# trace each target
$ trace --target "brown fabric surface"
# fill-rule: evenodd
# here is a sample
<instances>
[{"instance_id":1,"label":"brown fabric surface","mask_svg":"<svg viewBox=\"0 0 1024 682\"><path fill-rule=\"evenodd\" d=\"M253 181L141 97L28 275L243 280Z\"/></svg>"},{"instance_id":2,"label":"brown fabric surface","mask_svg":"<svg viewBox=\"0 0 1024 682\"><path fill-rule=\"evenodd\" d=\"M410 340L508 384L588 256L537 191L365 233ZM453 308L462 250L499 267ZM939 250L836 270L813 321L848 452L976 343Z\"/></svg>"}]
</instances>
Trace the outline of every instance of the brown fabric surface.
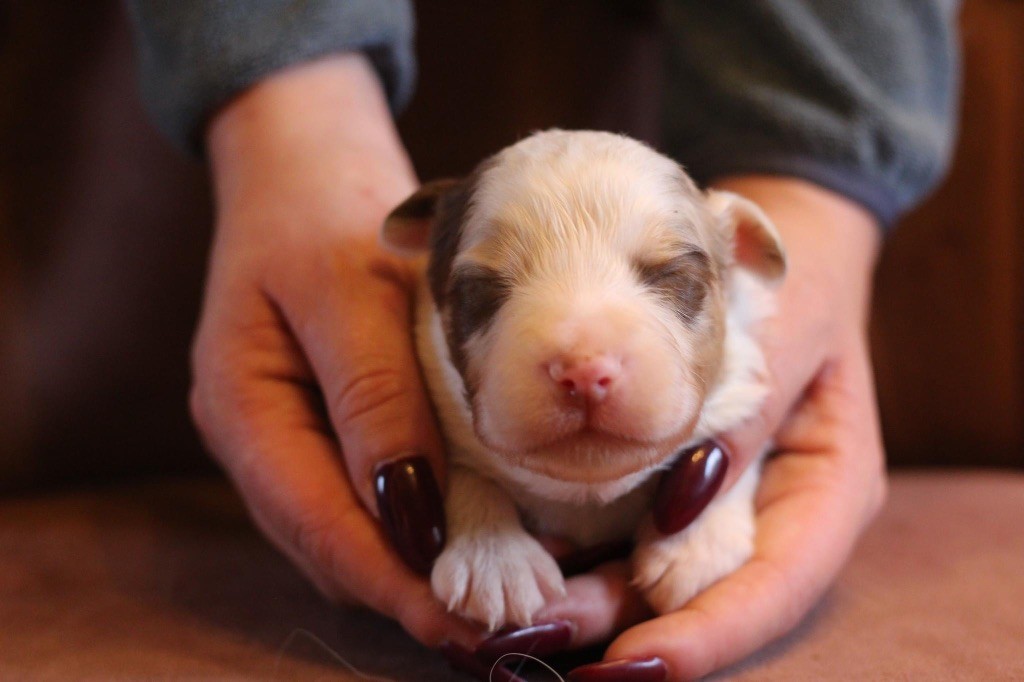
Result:
<instances>
[{"instance_id":1,"label":"brown fabric surface","mask_svg":"<svg viewBox=\"0 0 1024 682\"><path fill-rule=\"evenodd\" d=\"M322 601L290 566L258 537L230 490L218 481L175 481L83 492L26 496L0 502L0 678L36 680L127 680L358 679L302 634L288 643L289 634L306 629L364 672L402 681L459 680L435 653L420 648L396 626L368 613L331 607ZM1024 680L1024 618L1020 615L1024 597L1024 475L958 472L900 474L894 477L890 503L864 539L838 583L812 616L795 633L717 679L758 680Z\"/></svg>"},{"instance_id":2,"label":"brown fabric surface","mask_svg":"<svg viewBox=\"0 0 1024 682\"><path fill-rule=\"evenodd\" d=\"M866 533L835 587L797 631L725 675L721 679L807 681L828 680L1024 680L1024 476L1016 473L1001 474L974 472L919 473L899 473L892 478L889 502L872 528Z\"/></svg>"},{"instance_id":3,"label":"brown fabric surface","mask_svg":"<svg viewBox=\"0 0 1024 682\"><path fill-rule=\"evenodd\" d=\"M327 605L278 554L258 537L233 493L220 481L176 481L79 493L42 495L8 500L0 504L0 680L172 680L351 679L325 651L301 636L285 649L287 637L301 627L315 634L360 669L395 678L426 681L452 679L444 662L405 636L398 626L364 612L347 611Z\"/></svg>"}]
</instances>

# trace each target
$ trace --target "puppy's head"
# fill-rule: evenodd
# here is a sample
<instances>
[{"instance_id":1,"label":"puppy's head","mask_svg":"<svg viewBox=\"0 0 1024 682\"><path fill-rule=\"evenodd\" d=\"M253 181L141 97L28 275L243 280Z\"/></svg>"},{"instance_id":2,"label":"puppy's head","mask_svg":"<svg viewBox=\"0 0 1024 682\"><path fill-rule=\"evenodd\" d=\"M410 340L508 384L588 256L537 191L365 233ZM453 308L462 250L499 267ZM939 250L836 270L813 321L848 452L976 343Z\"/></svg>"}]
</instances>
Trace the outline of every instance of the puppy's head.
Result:
<instances>
[{"instance_id":1,"label":"puppy's head","mask_svg":"<svg viewBox=\"0 0 1024 682\"><path fill-rule=\"evenodd\" d=\"M723 357L727 297L734 269L743 267L768 282L781 278L786 263L775 231L757 207L738 196L721 193L702 194L677 164L635 141L608 133L549 131L525 139L484 162L467 180L428 183L393 212L385 224L385 241L402 250L430 249L429 285L442 319L452 363L461 375L478 439L510 464L553 479L592 484L606 483L659 465L691 436L705 397L718 379Z\"/></svg>"}]
</instances>

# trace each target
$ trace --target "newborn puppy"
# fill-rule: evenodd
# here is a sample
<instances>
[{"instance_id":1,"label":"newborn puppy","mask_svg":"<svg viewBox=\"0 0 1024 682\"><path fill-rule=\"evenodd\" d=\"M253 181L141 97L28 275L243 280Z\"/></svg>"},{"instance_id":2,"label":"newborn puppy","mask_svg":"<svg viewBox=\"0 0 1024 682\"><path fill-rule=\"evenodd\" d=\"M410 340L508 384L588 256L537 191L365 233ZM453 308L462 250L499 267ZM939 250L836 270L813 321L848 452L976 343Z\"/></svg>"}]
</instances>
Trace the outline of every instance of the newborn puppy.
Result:
<instances>
[{"instance_id":1,"label":"newborn puppy","mask_svg":"<svg viewBox=\"0 0 1024 682\"><path fill-rule=\"evenodd\" d=\"M608 133L553 130L533 135L483 162L467 180L428 183L394 211L385 223L385 242L404 252L419 252L424 275L416 309L416 341L424 374L445 434L450 461L446 502L448 541L431 574L434 592L451 610L495 628L506 624L527 625L546 601L564 595L564 580L555 561L528 531L557 534L585 546L635 536L634 582L657 612L671 612L751 557L754 538L753 499L760 467L752 465L730 492L715 499L691 525L674 535L660 536L650 520L656 473L670 467L680 450L739 424L757 410L765 395L764 360L751 332L771 308L771 286L783 277L786 262L778 235L762 211L742 197L722 192L702 193L675 162L628 138Z\"/></svg>"}]
</instances>

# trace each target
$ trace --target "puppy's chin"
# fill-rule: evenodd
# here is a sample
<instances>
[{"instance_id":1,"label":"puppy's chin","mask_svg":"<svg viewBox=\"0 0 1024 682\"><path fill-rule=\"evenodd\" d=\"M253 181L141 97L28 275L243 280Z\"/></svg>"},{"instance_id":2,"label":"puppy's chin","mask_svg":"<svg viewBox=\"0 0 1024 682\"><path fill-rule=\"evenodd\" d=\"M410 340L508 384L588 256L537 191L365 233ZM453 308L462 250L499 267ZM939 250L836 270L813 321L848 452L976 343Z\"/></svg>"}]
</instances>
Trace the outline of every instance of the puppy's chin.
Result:
<instances>
[{"instance_id":1,"label":"puppy's chin","mask_svg":"<svg viewBox=\"0 0 1024 682\"><path fill-rule=\"evenodd\" d=\"M480 438L511 468L523 470L556 481L588 485L603 485L627 479L660 467L676 454L693 429L691 424L681 432L658 442L647 442L589 430L583 430L557 439L540 447L524 451L512 451L489 444L485 437Z\"/></svg>"},{"instance_id":2,"label":"puppy's chin","mask_svg":"<svg viewBox=\"0 0 1024 682\"><path fill-rule=\"evenodd\" d=\"M503 478L519 487L524 494L561 503L582 504L597 503L608 504L636 490L651 480L651 476L669 463L680 448L676 445L640 445L626 441L589 436L582 438L564 439L543 449L527 453L502 453L492 449L492 456Z\"/></svg>"}]
</instances>

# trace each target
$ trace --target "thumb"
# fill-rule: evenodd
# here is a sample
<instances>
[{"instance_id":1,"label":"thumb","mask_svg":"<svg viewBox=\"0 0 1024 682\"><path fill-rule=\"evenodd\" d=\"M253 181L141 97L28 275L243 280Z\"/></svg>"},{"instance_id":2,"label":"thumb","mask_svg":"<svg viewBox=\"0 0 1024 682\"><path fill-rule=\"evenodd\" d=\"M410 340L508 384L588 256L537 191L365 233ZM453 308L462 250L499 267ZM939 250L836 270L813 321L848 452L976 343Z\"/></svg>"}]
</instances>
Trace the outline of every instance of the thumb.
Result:
<instances>
[{"instance_id":1,"label":"thumb","mask_svg":"<svg viewBox=\"0 0 1024 682\"><path fill-rule=\"evenodd\" d=\"M718 439L730 456L729 466L719 493L725 494L740 478L749 466L762 455L772 442L774 435L801 397L818 366L817 362L803 364L789 359L783 352L767 357L770 369L768 397L757 412L731 431L720 435Z\"/></svg>"},{"instance_id":2,"label":"thumb","mask_svg":"<svg viewBox=\"0 0 1024 682\"><path fill-rule=\"evenodd\" d=\"M445 524L440 486L443 467L442 443L416 361L411 332L409 296L397 280L366 277L355 287L346 286L324 294L314 316L298 334L322 389L329 417L339 441L350 481L365 508L377 515L399 554L412 569L426 574L443 547Z\"/></svg>"}]
</instances>

